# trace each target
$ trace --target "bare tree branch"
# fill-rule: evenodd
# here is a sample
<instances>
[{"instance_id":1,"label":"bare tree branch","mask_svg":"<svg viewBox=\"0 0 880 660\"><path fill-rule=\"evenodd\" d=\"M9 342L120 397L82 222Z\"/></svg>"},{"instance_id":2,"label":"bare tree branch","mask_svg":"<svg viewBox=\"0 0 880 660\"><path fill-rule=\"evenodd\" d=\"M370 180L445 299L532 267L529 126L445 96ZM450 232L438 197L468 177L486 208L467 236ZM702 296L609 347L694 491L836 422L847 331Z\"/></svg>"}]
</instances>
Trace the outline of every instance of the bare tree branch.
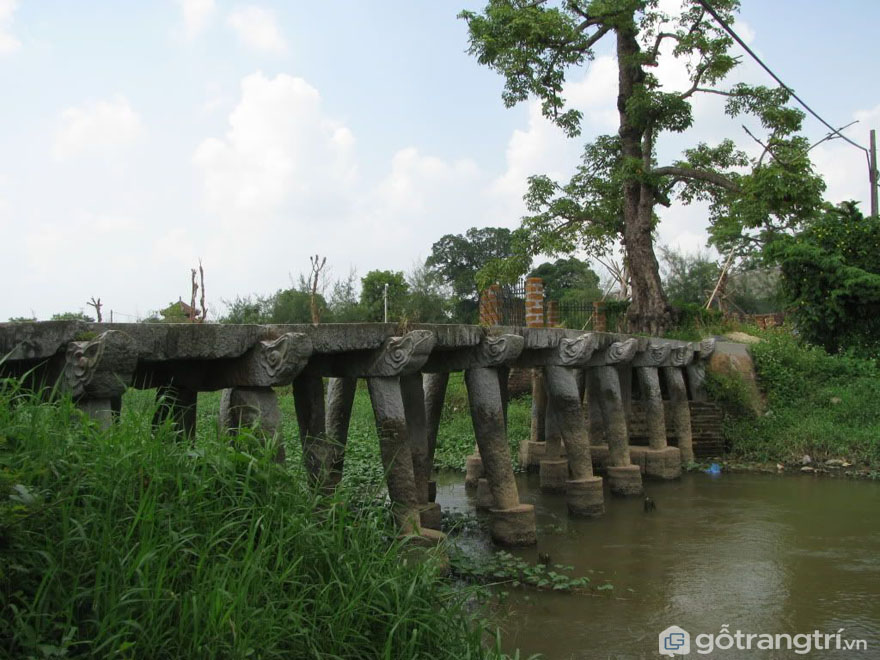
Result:
<instances>
[{"instance_id":1,"label":"bare tree branch","mask_svg":"<svg viewBox=\"0 0 880 660\"><path fill-rule=\"evenodd\" d=\"M317 303L317 290L321 271L325 268L327 257L325 256L322 261L317 253L314 257L310 257L311 271L309 278L310 294L310 310L312 322L317 325L320 321L321 312Z\"/></svg>"},{"instance_id":2,"label":"bare tree branch","mask_svg":"<svg viewBox=\"0 0 880 660\"><path fill-rule=\"evenodd\" d=\"M205 322L207 314L206 305L205 291L204 278L204 272L202 264L201 259L199 259L199 267L201 290L200 304L201 310L201 322Z\"/></svg>"},{"instance_id":3,"label":"bare tree branch","mask_svg":"<svg viewBox=\"0 0 880 660\"><path fill-rule=\"evenodd\" d=\"M99 323L103 322L102 319L102 310L101 312L102 305L100 297L96 300L93 295L87 305L94 307L96 311L97 322Z\"/></svg>"},{"instance_id":4,"label":"bare tree branch","mask_svg":"<svg viewBox=\"0 0 880 660\"><path fill-rule=\"evenodd\" d=\"M670 175L675 176L684 180L699 180L704 181L733 192L739 192L740 188L737 184L723 175L711 171L680 166L665 166L652 169L652 173L659 176L665 176Z\"/></svg>"}]
</instances>

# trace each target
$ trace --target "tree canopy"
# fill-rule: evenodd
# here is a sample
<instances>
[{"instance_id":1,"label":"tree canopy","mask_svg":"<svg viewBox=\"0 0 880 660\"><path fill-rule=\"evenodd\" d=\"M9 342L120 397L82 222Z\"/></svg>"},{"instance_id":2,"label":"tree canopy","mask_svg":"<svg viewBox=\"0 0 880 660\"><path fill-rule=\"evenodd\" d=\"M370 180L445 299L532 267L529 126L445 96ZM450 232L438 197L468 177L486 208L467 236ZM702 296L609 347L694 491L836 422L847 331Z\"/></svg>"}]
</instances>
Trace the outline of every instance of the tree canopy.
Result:
<instances>
[{"instance_id":1,"label":"tree canopy","mask_svg":"<svg viewBox=\"0 0 880 660\"><path fill-rule=\"evenodd\" d=\"M542 277L545 295L550 299L561 301L575 301L584 302L597 300L602 297L599 285L599 277L586 262L573 257L544 263L535 268L528 276Z\"/></svg>"},{"instance_id":2,"label":"tree canopy","mask_svg":"<svg viewBox=\"0 0 880 660\"><path fill-rule=\"evenodd\" d=\"M399 319L404 313L409 286L402 271L374 270L367 273L361 280L361 287L360 304L364 315L364 319L368 321L384 321L384 288L388 283L388 305L389 319Z\"/></svg>"},{"instance_id":3,"label":"tree canopy","mask_svg":"<svg viewBox=\"0 0 880 660\"><path fill-rule=\"evenodd\" d=\"M426 261L426 266L439 277L441 282L450 287L457 301L453 314L456 320L463 322L476 322L480 291L492 281L478 281L478 272L492 260L507 259L512 257L517 253L512 244L512 234L509 229L498 227L472 227L463 235L446 234L433 244L431 254ZM528 263L516 273L517 277L526 272Z\"/></svg>"},{"instance_id":4,"label":"tree canopy","mask_svg":"<svg viewBox=\"0 0 880 660\"><path fill-rule=\"evenodd\" d=\"M792 307L796 327L806 340L822 345L830 353L845 348L873 357L880 355L880 237L880 216L864 217L853 201L829 209L794 236L781 236L766 247L770 258L781 263L783 289Z\"/></svg>"},{"instance_id":5,"label":"tree canopy","mask_svg":"<svg viewBox=\"0 0 880 660\"><path fill-rule=\"evenodd\" d=\"M536 96L545 115L571 137L580 135L583 117L579 111L568 107L564 94L568 72L584 66L594 57L594 47L607 35L614 38L618 72L618 133L600 136L585 146L581 162L569 182L558 182L545 175L531 176L525 200L529 212L512 238L521 260L492 261L487 278L509 278L525 258L538 254L565 255L581 250L600 255L620 241L631 282L632 300L627 312L630 330L657 333L667 327L672 318L660 278L652 235L657 223L656 206L707 200L711 206L712 239L721 249L740 248L751 239L790 230L816 211L824 185L814 174L808 158L806 141L796 135L804 114L786 105L789 95L786 90L740 84L722 88L723 80L740 62L730 51L733 41L697 0L683 0L680 12L670 15L658 9L658 0L565 0L554 5L544 0L490 0L481 13L465 11L459 15L468 22L471 54L506 78L502 99L507 107ZM684 133L693 125L692 97L703 92L725 96L728 116L755 115L766 134L764 154L752 158L727 139L715 145L697 143L677 160L663 164L657 162L656 142L663 132ZM683 89L668 89L652 71L664 57L685 61L689 81ZM724 21L732 23L738 0L713 0L712 6Z\"/></svg>"}]
</instances>

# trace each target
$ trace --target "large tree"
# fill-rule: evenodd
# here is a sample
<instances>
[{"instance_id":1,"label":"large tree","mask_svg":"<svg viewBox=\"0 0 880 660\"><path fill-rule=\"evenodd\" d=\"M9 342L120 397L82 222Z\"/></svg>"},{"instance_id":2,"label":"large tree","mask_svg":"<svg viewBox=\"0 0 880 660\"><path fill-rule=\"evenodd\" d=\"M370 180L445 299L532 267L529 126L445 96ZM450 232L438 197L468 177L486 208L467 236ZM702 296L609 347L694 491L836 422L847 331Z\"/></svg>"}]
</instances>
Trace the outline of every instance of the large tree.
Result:
<instances>
[{"instance_id":1,"label":"large tree","mask_svg":"<svg viewBox=\"0 0 880 660\"><path fill-rule=\"evenodd\" d=\"M431 254L426 261L426 267L436 274L444 284L450 286L456 300L454 314L455 320L466 322L476 322L480 290L487 283L479 283L477 276L478 272L491 261L512 257L515 252L511 243L511 232L508 228L492 227L477 228L472 226L464 235L446 234L433 244ZM522 275L528 267L527 263L516 275Z\"/></svg>"},{"instance_id":2,"label":"large tree","mask_svg":"<svg viewBox=\"0 0 880 660\"><path fill-rule=\"evenodd\" d=\"M361 286L360 305L367 321L383 321L385 306L385 286L387 285L388 318L392 321L400 321L404 315L409 293L409 286L402 271L374 270L368 272L361 280Z\"/></svg>"},{"instance_id":3,"label":"large tree","mask_svg":"<svg viewBox=\"0 0 880 660\"><path fill-rule=\"evenodd\" d=\"M582 302L591 302L601 298L600 281L599 277L586 262L573 257L565 259L558 259L554 262L544 262L530 272L529 276L542 278L545 295L550 299L565 302L573 301Z\"/></svg>"},{"instance_id":4,"label":"large tree","mask_svg":"<svg viewBox=\"0 0 880 660\"><path fill-rule=\"evenodd\" d=\"M614 39L618 71L618 133L602 136L586 145L582 162L569 182L560 184L546 176L531 176L526 201L530 213L514 235L514 244L527 253L570 254L580 249L599 254L620 241L631 280L632 299L627 312L630 330L659 333L672 321L669 306L661 282L652 236L657 222L656 205L699 200L711 201L711 221L719 227L714 237L719 247L737 243L748 229L789 228L818 204L822 189L805 156L807 145L795 136L804 115L784 105L790 96L785 90L739 84L726 89L719 85L740 60L729 53L733 41L697 0L683 0L680 11L673 16L658 10L658 0L490 0L483 13L461 12L469 25L470 53L505 77L504 102L508 107L534 96L541 101L543 114L570 136L580 134L582 113L567 107L563 92L568 70L585 66L594 56L593 48L604 38ZM683 133L693 125L692 98L705 92L727 96L726 113L756 115L767 132L765 155L751 159L728 139L717 145L698 144L677 161L658 165L655 145L663 132ZM668 90L652 72L662 57L679 58L686 63L689 81L684 89ZM712 7L724 21L731 23L738 0L712 0ZM504 274L504 262L494 262L496 273ZM508 275L520 265L508 263Z\"/></svg>"}]
</instances>

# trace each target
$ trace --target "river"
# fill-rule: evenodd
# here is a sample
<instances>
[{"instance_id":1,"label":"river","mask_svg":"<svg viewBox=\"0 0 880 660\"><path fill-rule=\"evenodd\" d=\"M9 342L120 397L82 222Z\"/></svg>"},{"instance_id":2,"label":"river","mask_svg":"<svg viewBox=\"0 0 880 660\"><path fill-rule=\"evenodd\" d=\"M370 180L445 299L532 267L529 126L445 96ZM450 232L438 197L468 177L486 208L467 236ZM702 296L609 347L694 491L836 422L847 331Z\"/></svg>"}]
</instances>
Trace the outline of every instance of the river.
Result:
<instances>
[{"instance_id":1,"label":"river","mask_svg":"<svg viewBox=\"0 0 880 660\"><path fill-rule=\"evenodd\" d=\"M512 552L532 562L541 551L549 554L553 563L574 566L571 576L589 576L594 584L611 583L614 591L589 594L556 593L526 588L504 588L509 593L499 612L507 651L519 648L524 657L539 652L547 658L634 659L659 657L658 633L675 624L691 634L691 657L732 658L880 658L880 484L843 479L755 474L723 474L716 476L698 473L667 483L646 482L646 492L656 501L656 511L645 514L642 499L611 498L606 491L606 515L589 521L568 518L564 496L541 493L537 475L518 475L521 500L536 505L539 546ZM752 650L714 651L710 654L698 653L696 636L703 634L701 650L709 650L706 634L718 634L726 623L731 634L742 631L741 645L747 644L745 634L785 633L811 635L809 654L795 653L806 648L803 636L791 650L754 650L759 638L752 638ZM464 488L460 475L439 478L437 501L448 511L473 511L474 499ZM836 639L820 638L818 646L813 631L835 636L842 627L841 642L864 640L868 651L834 650Z\"/></svg>"}]
</instances>

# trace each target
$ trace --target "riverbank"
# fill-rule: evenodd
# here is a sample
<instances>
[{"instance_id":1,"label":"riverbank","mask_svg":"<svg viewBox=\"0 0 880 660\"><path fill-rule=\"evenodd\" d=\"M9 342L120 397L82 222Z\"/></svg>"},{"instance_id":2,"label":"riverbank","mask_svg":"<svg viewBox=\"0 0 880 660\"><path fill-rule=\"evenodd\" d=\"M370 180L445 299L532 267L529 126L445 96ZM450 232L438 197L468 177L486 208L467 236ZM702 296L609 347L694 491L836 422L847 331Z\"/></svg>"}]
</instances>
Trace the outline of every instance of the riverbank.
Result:
<instances>
[{"instance_id":1,"label":"riverbank","mask_svg":"<svg viewBox=\"0 0 880 660\"><path fill-rule=\"evenodd\" d=\"M725 407L724 437L729 452L725 459L733 463L784 465L784 471L795 470L810 472L877 478L880 467L880 374L876 361L842 355L829 355L820 348L801 344L788 328L752 332L760 341L749 346L761 397L760 405L754 406L747 388L734 377L710 374L708 383L711 395Z\"/></svg>"},{"instance_id":2,"label":"riverbank","mask_svg":"<svg viewBox=\"0 0 880 660\"><path fill-rule=\"evenodd\" d=\"M0 657L245 658L337 657L342 658L492 658L500 654L486 639L495 635L486 621L487 611L474 601L474 591L447 581L441 556L410 561L406 545L397 536L380 487L381 465L367 467L374 442L364 437L353 441L347 479L336 497L322 497L309 488L297 459L280 467L255 438L245 433L233 440L218 436L206 410L195 443L181 442L167 423L156 430L150 426L154 409L148 393L131 392L119 423L102 432L67 400L45 403L0 381L0 622Z\"/></svg>"}]
</instances>

